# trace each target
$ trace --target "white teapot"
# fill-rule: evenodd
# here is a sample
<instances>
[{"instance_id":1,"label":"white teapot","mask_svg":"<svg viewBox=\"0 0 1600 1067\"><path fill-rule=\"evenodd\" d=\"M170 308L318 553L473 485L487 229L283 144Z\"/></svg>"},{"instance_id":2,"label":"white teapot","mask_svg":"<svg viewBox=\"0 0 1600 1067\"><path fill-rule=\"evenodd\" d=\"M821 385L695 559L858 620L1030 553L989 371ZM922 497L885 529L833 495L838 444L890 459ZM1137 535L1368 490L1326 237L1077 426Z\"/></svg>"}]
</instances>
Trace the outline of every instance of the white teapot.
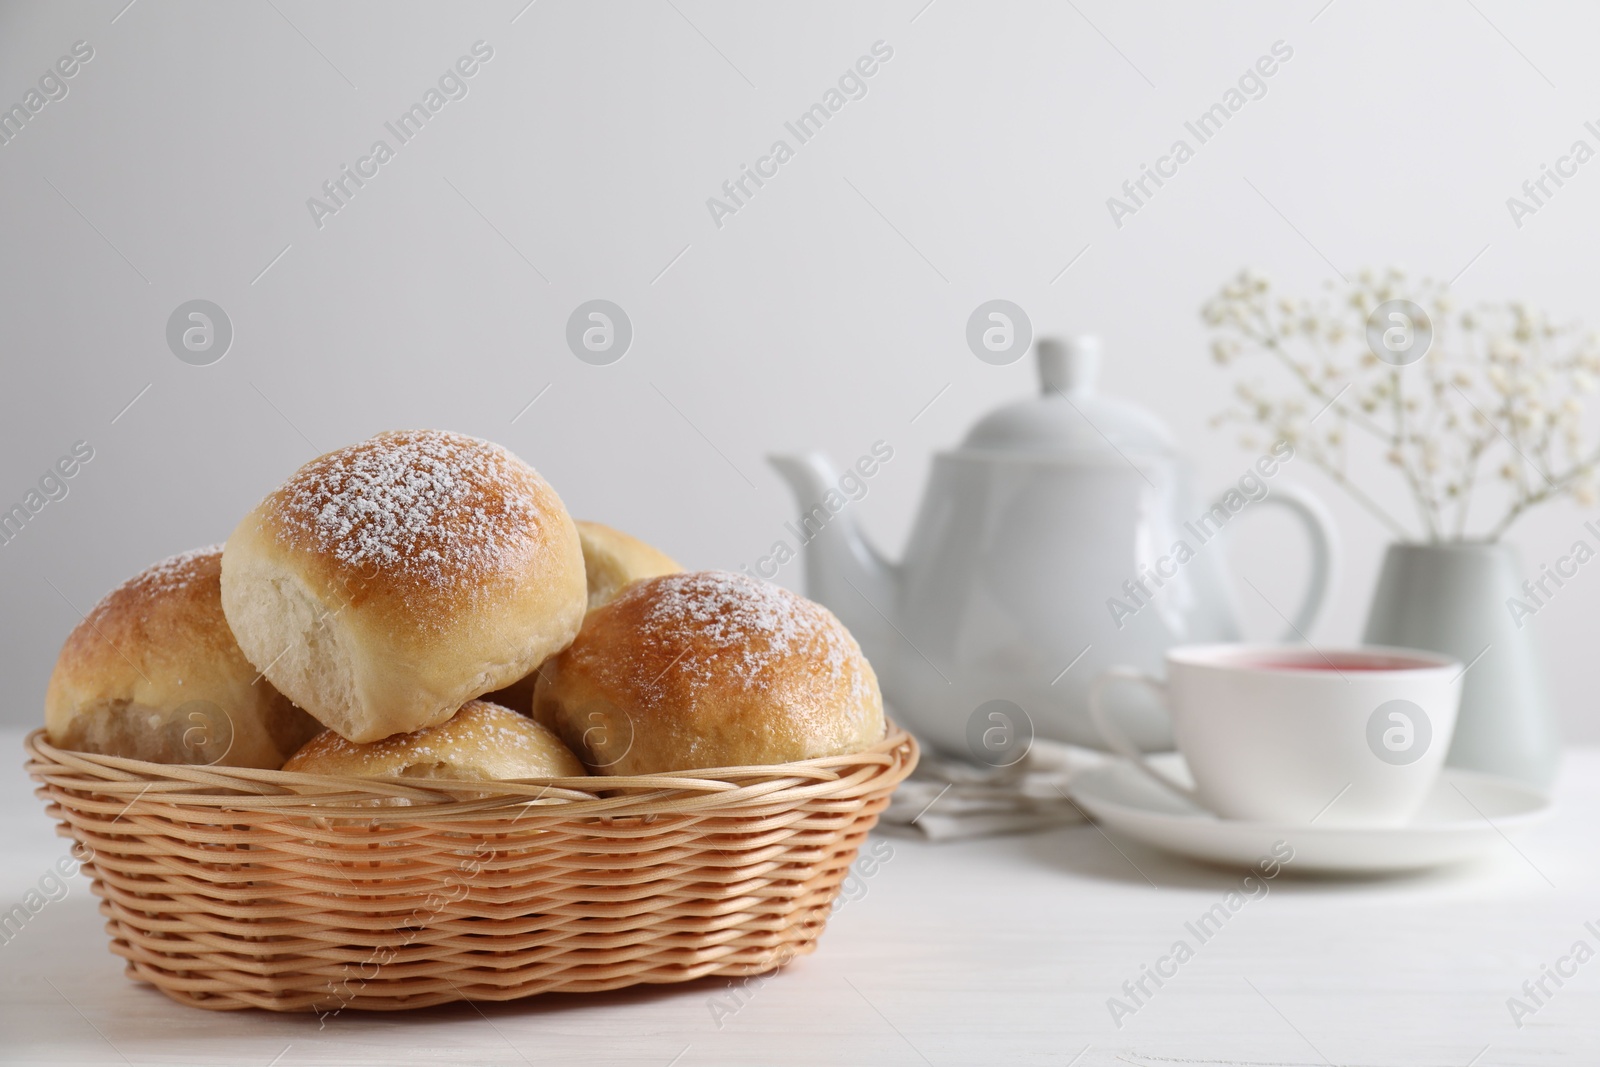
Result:
<instances>
[{"instance_id":1,"label":"white teapot","mask_svg":"<svg viewBox=\"0 0 1600 1067\"><path fill-rule=\"evenodd\" d=\"M899 721L947 753L973 756L972 730L986 704L1001 699L1022 708L1038 736L1101 747L1086 706L1089 684L1103 669L1120 664L1160 674L1165 650L1177 644L1239 640L1240 634L1223 572L1223 541L1243 512L1268 503L1287 508L1303 523L1311 545L1311 577L1302 604L1289 615L1287 639L1302 639L1317 616L1337 565L1337 538L1324 507L1311 494L1282 482L1280 468L1294 456L1286 441L1263 453L1209 509L1194 504L1180 448L1154 415L1095 392L1098 340L1083 336L1066 343L1042 338L1036 346L1041 394L997 409L979 421L957 448L938 454L902 561L894 564L866 542L849 513L834 514L804 545L807 595L831 608L858 638ZM1109 706L1132 739L1145 748L1171 747L1168 719L1146 692L1119 686ZM834 467L824 455L771 456L808 516L839 482Z\"/></svg>"}]
</instances>

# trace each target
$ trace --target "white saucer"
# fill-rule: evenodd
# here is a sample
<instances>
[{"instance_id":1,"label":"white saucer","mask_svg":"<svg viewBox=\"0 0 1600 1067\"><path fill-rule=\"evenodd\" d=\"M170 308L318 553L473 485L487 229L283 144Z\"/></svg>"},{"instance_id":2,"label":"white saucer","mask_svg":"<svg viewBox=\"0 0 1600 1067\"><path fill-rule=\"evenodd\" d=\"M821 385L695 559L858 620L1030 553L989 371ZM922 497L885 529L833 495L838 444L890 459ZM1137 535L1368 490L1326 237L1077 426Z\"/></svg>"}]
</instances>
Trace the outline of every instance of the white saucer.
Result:
<instances>
[{"instance_id":1,"label":"white saucer","mask_svg":"<svg viewBox=\"0 0 1600 1067\"><path fill-rule=\"evenodd\" d=\"M1411 825L1393 828L1356 829L1224 820L1159 787L1122 759L1113 759L1073 777L1072 796L1103 826L1145 845L1212 863L1247 867L1272 854L1273 846L1282 840L1294 847L1294 859L1285 867L1297 871L1360 873L1412 870L1459 862L1499 850L1512 854L1508 838L1551 815L1552 803L1544 793L1516 781L1462 769L1446 768ZM1192 781L1180 754L1152 756L1151 762L1181 781Z\"/></svg>"}]
</instances>

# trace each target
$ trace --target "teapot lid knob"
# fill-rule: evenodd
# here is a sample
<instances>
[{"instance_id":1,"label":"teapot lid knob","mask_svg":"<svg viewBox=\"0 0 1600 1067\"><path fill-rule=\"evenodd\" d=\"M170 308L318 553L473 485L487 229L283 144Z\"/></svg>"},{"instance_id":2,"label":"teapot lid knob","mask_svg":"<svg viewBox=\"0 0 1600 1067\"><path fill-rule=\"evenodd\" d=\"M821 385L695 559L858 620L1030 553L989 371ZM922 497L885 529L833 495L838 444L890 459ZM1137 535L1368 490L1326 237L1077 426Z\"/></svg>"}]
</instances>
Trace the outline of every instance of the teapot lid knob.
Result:
<instances>
[{"instance_id":1,"label":"teapot lid knob","mask_svg":"<svg viewBox=\"0 0 1600 1067\"><path fill-rule=\"evenodd\" d=\"M1055 393L1085 393L1093 390L1100 362L1101 350L1099 337L1092 335L1081 335L1066 339L1043 337L1035 343L1042 394L1048 397Z\"/></svg>"}]
</instances>

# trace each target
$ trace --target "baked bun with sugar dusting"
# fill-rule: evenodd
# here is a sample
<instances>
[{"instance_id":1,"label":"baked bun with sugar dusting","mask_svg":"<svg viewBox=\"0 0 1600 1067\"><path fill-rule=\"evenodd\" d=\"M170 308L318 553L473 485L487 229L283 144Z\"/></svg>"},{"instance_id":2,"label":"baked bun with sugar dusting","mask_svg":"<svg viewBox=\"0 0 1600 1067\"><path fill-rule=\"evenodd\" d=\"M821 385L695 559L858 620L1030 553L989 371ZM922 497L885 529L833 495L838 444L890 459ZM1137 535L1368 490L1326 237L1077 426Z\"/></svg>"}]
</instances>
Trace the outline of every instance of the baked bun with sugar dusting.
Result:
<instances>
[{"instance_id":1,"label":"baked bun with sugar dusting","mask_svg":"<svg viewBox=\"0 0 1600 1067\"><path fill-rule=\"evenodd\" d=\"M783 588L735 573L702 570L636 581L614 599L590 612L574 644L541 667L534 700L534 717L555 731L594 772L616 775L645 774L715 767L773 764L860 751L883 738L885 723L877 679L852 636L828 610Z\"/></svg>"},{"instance_id":2,"label":"baked bun with sugar dusting","mask_svg":"<svg viewBox=\"0 0 1600 1067\"><path fill-rule=\"evenodd\" d=\"M287 761L282 770L352 777L393 777L482 781L533 778L581 777L588 774L582 764L552 732L522 715L489 702L474 699L441 724L367 743L350 742L329 729L310 741Z\"/></svg>"},{"instance_id":3,"label":"baked bun with sugar dusting","mask_svg":"<svg viewBox=\"0 0 1600 1067\"><path fill-rule=\"evenodd\" d=\"M391 431L312 460L260 503L233 531L222 556L222 604L243 654L282 692L343 738L363 743L443 723L469 700L521 678L571 641L581 625L587 598L583 559L576 528L556 493L533 469L498 445L451 432Z\"/></svg>"},{"instance_id":4,"label":"baked bun with sugar dusting","mask_svg":"<svg viewBox=\"0 0 1600 1067\"><path fill-rule=\"evenodd\" d=\"M177 555L151 566L103 598L69 635L58 657L46 694L46 729L51 743L59 748L168 763L275 769L322 726L273 688L241 652L223 614L220 590L221 546L212 546Z\"/></svg>"}]
</instances>

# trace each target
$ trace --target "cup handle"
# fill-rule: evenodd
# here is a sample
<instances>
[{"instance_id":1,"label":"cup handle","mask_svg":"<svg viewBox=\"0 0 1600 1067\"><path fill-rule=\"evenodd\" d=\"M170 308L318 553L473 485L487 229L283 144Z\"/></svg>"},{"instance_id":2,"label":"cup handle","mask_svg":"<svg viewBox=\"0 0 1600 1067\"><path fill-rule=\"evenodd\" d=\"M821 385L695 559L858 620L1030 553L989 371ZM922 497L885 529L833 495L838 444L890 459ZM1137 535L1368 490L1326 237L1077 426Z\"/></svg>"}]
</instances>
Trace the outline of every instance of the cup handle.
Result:
<instances>
[{"instance_id":1,"label":"cup handle","mask_svg":"<svg viewBox=\"0 0 1600 1067\"><path fill-rule=\"evenodd\" d=\"M1201 803L1195 791L1159 771L1147 761L1144 755L1114 723L1102 703L1102 695L1105 689L1116 682L1129 682L1141 685L1157 693L1165 706L1166 684L1158 678L1128 667L1113 667L1100 674L1090 686L1088 701L1091 718L1099 734L1111 749L1156 783L1197 805Z\"/></svg>"}]
</instances>

